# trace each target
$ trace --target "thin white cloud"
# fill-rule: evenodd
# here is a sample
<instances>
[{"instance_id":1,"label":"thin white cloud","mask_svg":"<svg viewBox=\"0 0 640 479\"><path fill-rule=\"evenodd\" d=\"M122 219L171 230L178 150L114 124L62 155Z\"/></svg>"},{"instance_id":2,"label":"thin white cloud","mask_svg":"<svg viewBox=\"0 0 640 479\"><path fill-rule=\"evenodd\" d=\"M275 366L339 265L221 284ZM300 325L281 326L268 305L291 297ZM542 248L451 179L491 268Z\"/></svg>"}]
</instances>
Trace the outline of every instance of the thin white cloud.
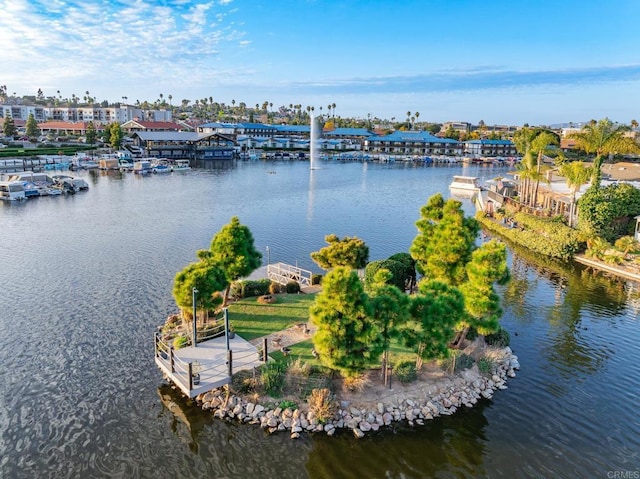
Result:
<instances>
[{"instance_id":1,"label":"thin white cloud","mask_svg":"<svg viewBox=\"0 0 640 479\"><path fill-rule=\"evenodd\" d=\"M4 63L12 67L2 73L2 82L10 89L36 89L48 81L53 87L75 77L80 84L83 80L89 89L107 76L112 82L135 79L155 82L170 81L186 77L215 78L217 72L213 65L223 43L237 44L244 36L228 18L230 1L174 0L165 1L143 0L114 0L106 2L98 0L0 0L0 49Z\"/></svg>"}]
</instances>

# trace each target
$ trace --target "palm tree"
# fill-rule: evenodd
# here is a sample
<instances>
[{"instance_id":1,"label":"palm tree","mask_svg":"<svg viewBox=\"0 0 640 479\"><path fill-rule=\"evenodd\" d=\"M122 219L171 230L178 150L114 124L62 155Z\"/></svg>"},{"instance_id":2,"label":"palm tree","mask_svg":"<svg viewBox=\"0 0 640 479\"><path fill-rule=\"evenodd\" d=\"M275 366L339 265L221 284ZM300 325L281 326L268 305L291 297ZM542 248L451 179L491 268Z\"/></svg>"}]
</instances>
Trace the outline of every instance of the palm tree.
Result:
<instances>
[{"instance_id":1,"label":"palm tree","mask_svg":"<svg viewBox=\"0 0 640 479\"><path fill-rule=\"evenodd\" d=\"M640 148L634 140L634 139L625 135L631 128L626 125L617 125L607 118L597 122L593 120L588 124L583 127L581 131L569 136L576 140L577 146L588 154L595 153L595 157L592 172L593 176L592 181L593 186L599 188L600 184L602 163L605 155L612 155L618 153L640 153Z\"/></svg>"},{"instance_id":2,"label":"palm tree","mask_svg":"<svg viewBox=\"0 0 640 479\"><path fill-rule=\"evenodd\" d=\"M575 208L576 201L575 198L577 193L583 185L587 183L592 176L595 165L592 167L586 167L583 162L580 161L576 162L572 162L561 165L559 169L559 173L566 178L567 185L571 192L571 199L568 225L572 228L574 218L576 213Z\"/></svg>"},{"instance_id":3,"label":"palm tree","mask_svg":"<svg viewBox=\"0 0 640 479\"><path fill-rule=\"evenodd\" d=\"M545 179L541 171L543 157L557 153L557 149L551 147L559 145L559 140L557 136L549 131L542 131L535 137L531 143L531 147L530 149L532 154L537 154L536 174L534 176L535 185L530 206L536 207L540 179Z\"/></svg>"}]
</instances>

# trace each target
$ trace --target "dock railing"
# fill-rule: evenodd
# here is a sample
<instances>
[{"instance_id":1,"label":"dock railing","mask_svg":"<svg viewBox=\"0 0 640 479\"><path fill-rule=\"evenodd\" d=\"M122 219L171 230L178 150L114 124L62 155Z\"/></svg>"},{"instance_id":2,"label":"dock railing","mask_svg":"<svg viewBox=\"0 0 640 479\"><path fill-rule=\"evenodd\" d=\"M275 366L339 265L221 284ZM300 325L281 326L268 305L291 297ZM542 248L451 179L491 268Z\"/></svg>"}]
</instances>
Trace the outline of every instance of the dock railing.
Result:
<instances>
[{"instance_id":1,"label":"dock railing","mask_svg":"<svg viewBox=\"0 0 640 479\"><path fill-rule=\"evenodd\" d=\"M280 284L286 284L291 281L296 281L301 286L311 286L312 278L312 272L295 266L283 263L276 263L267 265L267 274L268 278Z\"/></svg>"},{"instance_id":2,"label":"dock railing","mask_svg":"<svg viewBox=\"0 0 640 479\"><path fill-rule=\"evenodd\" d=\"M258 359L255 351L243 351L239 354L227 349L221 358L207 359L200 358L196 360L186 361L182 359L170 343L162 339L161 333L155 331L154 341L155 362L170 380L176 384L187 396L193 398L199 394L221 386L230 383L235 369L240 370L251 366Z\"/></svg>"}]
</instances>

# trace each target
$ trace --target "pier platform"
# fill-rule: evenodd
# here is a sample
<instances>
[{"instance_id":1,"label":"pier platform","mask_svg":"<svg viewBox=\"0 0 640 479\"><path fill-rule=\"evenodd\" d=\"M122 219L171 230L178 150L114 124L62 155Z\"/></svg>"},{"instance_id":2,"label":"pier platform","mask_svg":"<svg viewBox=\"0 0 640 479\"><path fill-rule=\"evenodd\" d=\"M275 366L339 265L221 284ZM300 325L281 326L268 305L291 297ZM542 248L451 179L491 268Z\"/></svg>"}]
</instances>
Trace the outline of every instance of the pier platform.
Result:
<instances>
[{"instance_id":1,"label":"pier platform","mask_svg":"<svg viewBox=\"0 0 640 479\"><path fill-rule=\"evenodd\" d=\"M247 341L237 335L229 339L228 350L226 336L222 336L198 343L196 347L191 346L175 349L162 341L159 334L155 332L155 363L167 378L177 386L187 397L192 398L209 391L230 383L233 374L241 370L250 370L261 364L258 349Z\"/></svg>"}]
</instances>

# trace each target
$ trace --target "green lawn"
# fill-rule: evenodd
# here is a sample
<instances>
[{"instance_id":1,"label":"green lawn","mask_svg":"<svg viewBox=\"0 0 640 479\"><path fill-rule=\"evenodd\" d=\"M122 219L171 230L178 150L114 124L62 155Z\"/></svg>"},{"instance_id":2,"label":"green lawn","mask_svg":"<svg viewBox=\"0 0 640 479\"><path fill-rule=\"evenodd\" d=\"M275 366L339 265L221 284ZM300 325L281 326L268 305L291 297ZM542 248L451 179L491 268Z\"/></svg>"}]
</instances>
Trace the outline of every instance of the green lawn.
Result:
<instances>
[{"instance_id":1,"label":"green lawn","mask_svg":"<svg viewBox=\"0 0 640 479\"><path fill-rule=\"evenodd\" d=\"M259 304L256 297L246 298L228 306L229 319L237 333L245 339L250 340L282 330L299 323L308 321L309 315L309 308L315 298L315 294L276 294L277 302L270 304Z\"/></svg>"},{"instance_id":2,"label":"green lawn","mask_svg":"<svg viewBox=\"0 0 640 479\"><path fill-rule=\"evenodd\" d=\"M283 330L298 323L307 322L309 318L309 308L315 299L315 294L278 294L276 303L269 304L259 304L256 297L246 298L229 305L229 318L236 332L246 340L250 340ZM319 361L311 354L313 347L312 339L310 338L288 347L292 350L288 358L295 359L300 357L302 361L312 365L320 365ZM390 347L390 359L393 364L404 361L410 361L415 360L415 354L396 340L392 340ZM270 351L270 356L277 360L285 359L281 351Z\"/></svg>"}]
</instances>

